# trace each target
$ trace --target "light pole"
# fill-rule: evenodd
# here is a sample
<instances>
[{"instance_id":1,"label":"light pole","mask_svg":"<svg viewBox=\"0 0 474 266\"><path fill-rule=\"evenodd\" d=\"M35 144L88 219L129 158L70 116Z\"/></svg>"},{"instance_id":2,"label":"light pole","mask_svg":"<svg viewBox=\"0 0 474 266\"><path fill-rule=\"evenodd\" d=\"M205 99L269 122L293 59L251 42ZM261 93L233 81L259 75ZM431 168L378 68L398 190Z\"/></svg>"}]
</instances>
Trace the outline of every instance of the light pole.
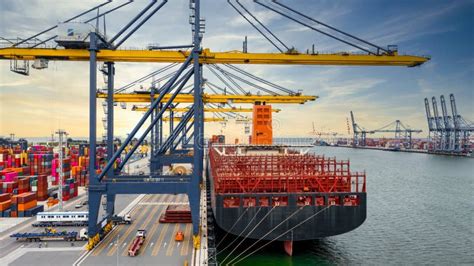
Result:
<instances>
[{"instance_id":1,"label":"light pole","mask_svg":"<svg viewBox=\"0 0 474 266\"><path fill-rule=\"evenodd\" d=\"M67 134L64 130L60 129L55 133L59 135L59 180L58 184L59 188L58 189L59 205L58 207L59 211L63 211L63 194L62 196L63 182L64 175L63 168L63 135L67 135Z\"/></svg>"}]
</instances>

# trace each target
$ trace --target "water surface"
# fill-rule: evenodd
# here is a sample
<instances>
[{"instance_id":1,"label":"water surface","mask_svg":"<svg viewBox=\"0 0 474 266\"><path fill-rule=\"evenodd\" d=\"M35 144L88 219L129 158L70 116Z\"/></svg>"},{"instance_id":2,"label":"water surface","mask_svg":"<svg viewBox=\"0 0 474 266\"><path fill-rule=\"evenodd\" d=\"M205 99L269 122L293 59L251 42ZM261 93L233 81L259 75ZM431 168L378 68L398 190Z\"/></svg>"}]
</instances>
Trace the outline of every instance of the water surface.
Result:
<instances>
[{"instance_id":1,"label":"water surface","mask_svg":"<svg viewBox=\"0 0 474 266\"><path fill-rule=\"evenodd\" d=\"M367 219L362 226L349 233L320 240L296 243L294 247L294 257L289 257L284 254L280 243L273 243L239 263L238 265L322 265L349 264L370 264L374 265L389 264L443 265L474 264L474 159L468 158L423 154L332 147L315 147L311 151L340 159L350 159L352 171L366 170L367 174L368 208ZM228 253L222 252L218 259L223 260ZM253 241L245 241L241 246L249 246ZM239 249L233 254L239 254Z\"/></svg>"}]
</instances>

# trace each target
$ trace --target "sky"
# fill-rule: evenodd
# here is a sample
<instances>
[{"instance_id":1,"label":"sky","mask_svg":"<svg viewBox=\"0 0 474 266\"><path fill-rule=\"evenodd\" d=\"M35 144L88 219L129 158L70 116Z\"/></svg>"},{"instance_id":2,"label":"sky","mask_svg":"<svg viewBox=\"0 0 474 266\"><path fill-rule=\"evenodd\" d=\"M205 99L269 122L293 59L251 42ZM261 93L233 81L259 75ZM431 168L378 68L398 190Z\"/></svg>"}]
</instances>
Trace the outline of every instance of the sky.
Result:
<instances>
[{"instance_id":1,"label":"sky","mask_svg":"<svg viewBox=\"0 0 474 266\"><path fill-rule=\"evenodd\" d=\"M281 112L274 115L274 136L308 136L314 122L317 131L347 133L347 119L352 109L359 125L367 129L379 128L398 119L412 128L425 131L418 137L425 137L428 132L423 98L444 95L449 98L451 92L455 95L459 112L468 120L474 121L473 93L474 59L474 0L402 0L398 1L374 0L333 0L295 1L281 0L286 4L314 18L383 47L396 44L401 54L428 55L432 60L418 67L283 66L248 65L240 67L267 80L303 94L320 96L317 100L303 105L275 105ZM10 72L10 61L0 61L0 137L15 133L16 137L46 137L59 128L65 129L73 137L88 137L88 93L89 75L87 62L72 62L50 61L48 69L40 70L31 69L29 77ZM61 0L1 0L0 5L0 38L26 38L102 2L94 0L75 1ZM244 36L248 36L248 52L278 52L275 48L268 42L223 0L202 0L202 16L206 18L206 29L202 46L217 51L241 50ZM148 44L170 45L191 43L188 0L171 0L124 44L123 48L145 48ZM289 46L303 52L314 44L318 52L333 52L354 51L352 48L299 25L248 0L241 0L243 4ZM116 63L116 84L120 87L165 65L159 64ZM106 17L106 34L111 37L150 1L137 0L130 5ZM124 137L141 117L141 113L132 111L129 103L126 109L116 107L115 133ZM230 137L245 138L243 125L230 121L226 124L208 123L205 127L206 136L223 132ZM98 135L102 136L102 101L98 99ZM203 76L216 84L220 82L206 69ZM105 87L102 76L98 76L98 88ZM115 0L112 5L124 2ZM140 85L147 88L149 82Z\"/></svg>"}]
</instances>

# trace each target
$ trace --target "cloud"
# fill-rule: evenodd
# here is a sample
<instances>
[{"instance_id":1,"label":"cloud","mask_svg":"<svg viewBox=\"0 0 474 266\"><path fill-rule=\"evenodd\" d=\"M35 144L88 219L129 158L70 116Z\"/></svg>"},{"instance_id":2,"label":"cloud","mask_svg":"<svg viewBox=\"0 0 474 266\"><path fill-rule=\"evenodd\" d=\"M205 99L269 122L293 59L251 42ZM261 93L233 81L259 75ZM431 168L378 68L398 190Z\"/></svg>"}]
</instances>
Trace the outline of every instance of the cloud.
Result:
<instances>
[{"instance_id":1,"label":"cloud","mask_svg":"<svg viewBox=\"0 0 474 266\"><path fill-rule=\"evenodd\" d=\"M417 83L420 88L420 91L421 93L426 95L433 94L435 90L432 87L427 80L423 79L419 79L418 81L417 79Z\"/></svg>"},{"instance_id":2,"label":"cloud","mask_svg":"<svg viewBox=\"0 0 474 266\"><path fill-rule=\"evenodd\" d=\"M254 16L261 22L265 25L266 25L280 18L281 16L271 11L257 11L253 12L251 11ZM229 24L228 26L235 27L245 27L243 26L253 27L239 14L230 19ZM257 24L257 22L250 16L246 13L243 13L252 23Z\"/></svg>"},{"instance_id":3,"label":"cloud","mask_svg":"<svg viewBox=\"0 0 474 266\"><path fill-rule=\"evenodd\" d=\"M240 66L248 71L263 78L294 90L301 90L308 95L320 95L320 100L304 105L274 105L284 110L275 116L283 126L277 130L276 135L302 135L311 130L311 122L342 132L346 130L345 120L350 110L354 110L363 125L372 129L383 123L402 117L404 122L420 127L425 125L423 111L418 105L424 94L438 93L441 87L450 88L459 94L459 103L467 106L472 100L472 77L474 61L466 60L466 54L451 57L449 62L438 60L435 65L414 69L296 66L264 66L258 65ZM10 73L8 61L0 62L0 114L2 125L0 134L16 133L27 136L35 129L34 135L44 136L61 126L68 129L74 136L88 136L88 63L68 62L50 62L50 68L42 71L32 70L29 78ZM440 7L432 5L400 14L400 12L388 12L387 18L356 28L364 38L379 43L391 43L410 40L421 46L426 35L441 34L453 31L454 20L442 27L436 22L460 10L467 2L455 1ZM102 2L98 0L78 1L34 0L0 1L0 36L24 37L40 31L95 4ZM249 50L255 52L267 52L276 50L232 9L223 1L203 0L203 13L206 17L205 46L219 51L241 50L244 36L249 36ZM188 0L171 1L125 43L124 47L144 48L148 43L173 44L190 43L190 33ZM302 50L316 43L318 50L345 50L345 46L337 44L332 40L318 40L313 32L306 33L302 28L277 14L250 3L251 11L288 43ZM364 3L349 3L345 1L323 1L309 4L304 1L290 3L295 8L332 25L359 25L350 14ZM122 86L163 66L163 64L149 64L117 63L116 86ZM136 1L126 8L107 17L107 31L109 35L115 33L146 5L149 1ZM130 111L130 103L127 110L116 109L116 132L123 137L143 114ZM243 132L243 126L230 123L224 131L230 134ZM102 134L102 101L98 99L98 135ZM206 124L206 133L210 134L221 131L221 124ZM453 65L452 73L444 72L447 65ZM103 78L98 75L99 87L104 87ZM430 44L425 49L434 49ZM362 12L361 16L370 15Z\"/></svg>"},{"instance_id":4,"label":"cloud","mask_svg":"<svg viewBox=\"0 0 474 266\"><path fill-rule=\"evenodd\" d=\"M465 6L468 3L464 1L454 1L456 2L451 2L441 7L435 5L431 8L422 11L418 10L414 10L405 14L400 15L389 18L384 22L376 26L369 29L365 35L374 43L388 44L399 43L420 38L429 35L434 35L453 31L456 29L453 25L432 26L439 21L440 17L443 17Z\"/></svg>"}]
</instances>

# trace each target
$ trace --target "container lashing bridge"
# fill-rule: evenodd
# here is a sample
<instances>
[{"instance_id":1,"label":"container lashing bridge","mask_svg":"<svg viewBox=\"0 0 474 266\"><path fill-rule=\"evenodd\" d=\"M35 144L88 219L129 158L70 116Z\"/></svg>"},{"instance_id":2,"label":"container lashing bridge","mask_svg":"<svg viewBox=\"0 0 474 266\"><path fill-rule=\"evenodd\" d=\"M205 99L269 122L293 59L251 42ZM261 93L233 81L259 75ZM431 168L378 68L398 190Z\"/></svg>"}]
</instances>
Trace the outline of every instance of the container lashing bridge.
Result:
<instances>
[{"instance_id":1,"label":"container lashing bridge","mask_svg":"<svg viewBox=\"0 0 474 266\"><path fill-rule=\"evenodd\" d=\"M249 103L302 103L313 100L315 96L305 96L288 92L284 95L276 95L270 92L260 95L251 95L243 92L230 80L242 82L235 72L244 73L235 68L234 64L251 64L369 66L419 66L430 59L425 57L398 54L396 46L380 47L308 16L276 1L268 2L254 1L260 6L314 31L344 44L358 52L320 53L313 50L302 53L286 44L239 1L227 2L279 51L275 53L250 53L245 40L242 52L217 52L201 47L205 24L201 16L200 0L190 0L192 39L192 44L156 47L151 45L147 50L120 50L121 45L164 6L168 1L151 0L139 13L111 38L107 38L98 32L100 18L105 20L106 15L129 5L134 1L127 1L113 7L112 1L107 1L64 21L59 25L75 21L97 10L97 15L83 21L87 23L96 21L96 25L80 40L72 41L59 35L43 37L59 26L53 26L31 37L15 42L10 40L0 48L0 59L12 61L11 70L24 75L29 75L29 62L34 60L33 69L45 69L49 60L66 61L89 61L89 135L90 147L89 190L89 221L88 225L89 241L88 248L92 249L111 228L111 218L114 214L115 194L175 194L184 193L188 195L192 215L194 246L199 248L199 226L200 187L203 171L204 104ZM114 153L108 152L107 165L99 171L96 167L97 119L96 108L97 96L107 100L107 151L114 151L114 102L145 102L149 104L143 116L120 146ZM142 62L174 63L178 68L160 88L143 94L116 93L114 86L115 62ZM149 176L124 175L120 172L150 131L152 135L152 153ZM226 90L232 86L236 91L232 94L225 93L203 94L203 65L207 65L208 70L226 78ZM170 135L166 140L160 139L164 114L170 108L176 108L180 102L190 103L183 112L178 125L170 127ZM177 176L163 174L163 165L188 162L194 166L191 174ZM102 71L106 76L107 94L98 93L96 76L98 62L104 62L105 66ZM140 129L143 133L115 170L113 166ZM175 143L192 131L192 144L178 150ZM99 210L103 194L107 196L106 217L99 221ZM188 81L192 81L191 92L182 93ZM208 86L217 92L219 86L207 81ZM149 126L145 126L146 120L150 120ZM55 46L48 46L52 42Z\"/></svg>"}]
</instances>

